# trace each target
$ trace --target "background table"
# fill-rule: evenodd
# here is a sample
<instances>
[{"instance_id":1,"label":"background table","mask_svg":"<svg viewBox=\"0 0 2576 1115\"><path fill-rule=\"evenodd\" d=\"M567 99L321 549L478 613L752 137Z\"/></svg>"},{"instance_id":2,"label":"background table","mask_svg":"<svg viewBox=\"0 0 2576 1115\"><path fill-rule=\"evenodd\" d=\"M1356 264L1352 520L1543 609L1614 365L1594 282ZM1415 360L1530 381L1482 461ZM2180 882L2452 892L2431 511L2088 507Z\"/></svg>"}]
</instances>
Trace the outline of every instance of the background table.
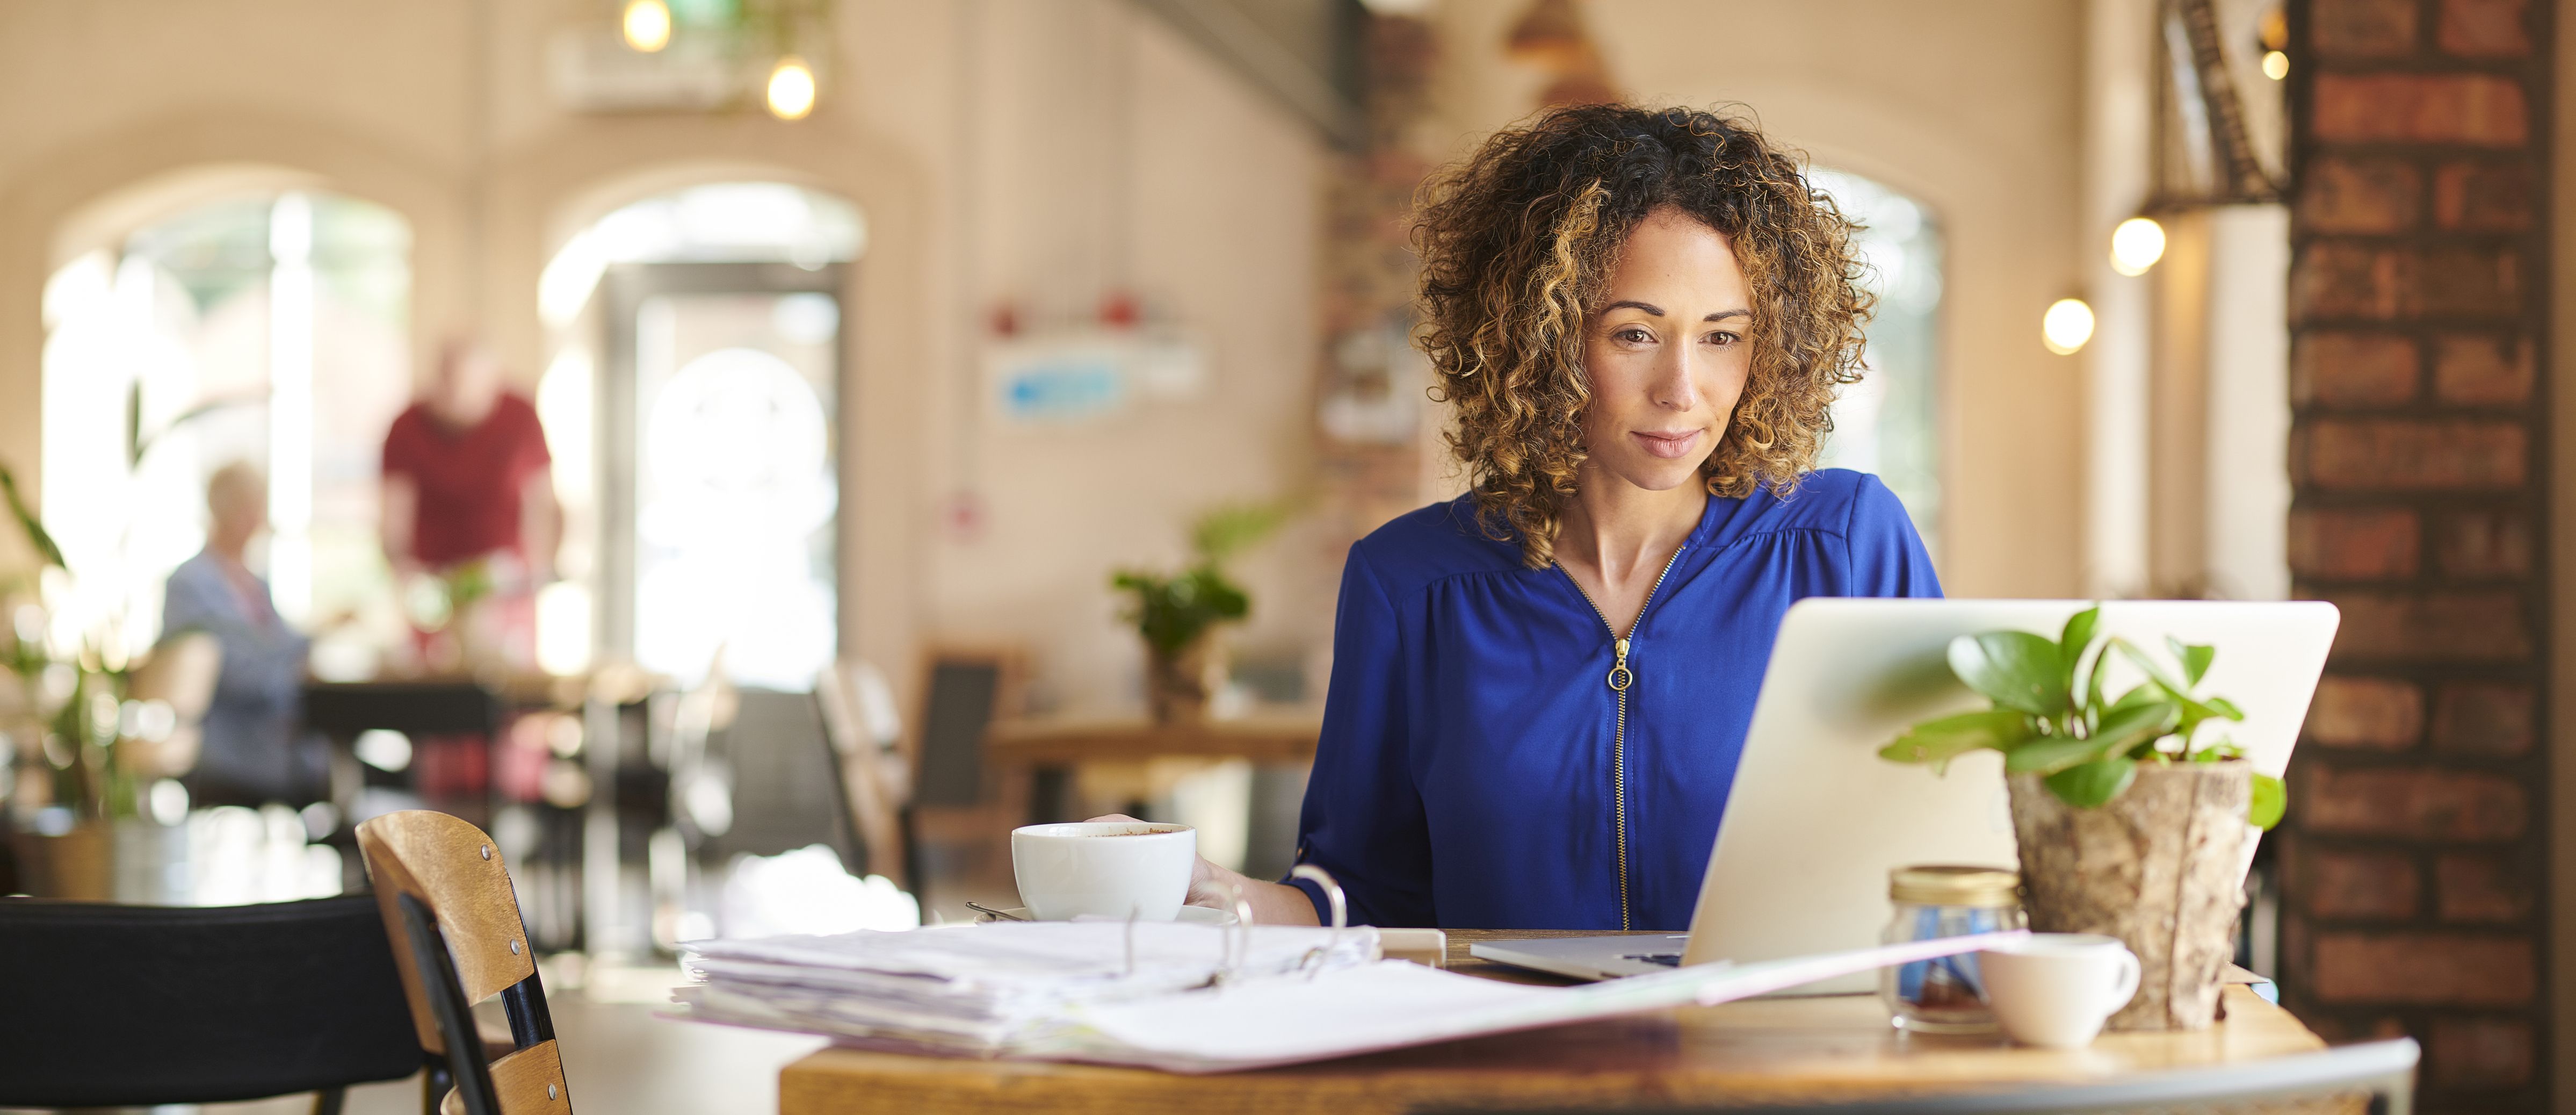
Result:
<instances>
[{"instance_id":1,"label":"background table","mask_svg":"<svg viewBox=\"0 0 2576 1115\"><path fill-rule=\"evenodd\" d=\"M2323 1049L2325 1044L2292 1017L2239 984L2225 989L2226 1021L2198 1034L2108 1034L2084 1051L2014 1049L2000 1037L1937 1037L1894 1032L1875 995L1752 1000L1707 1008L1686 1008L1287 1068L1193 1077L1142 1070L1027 1062L982 1062L827 1049L791 1064L781 1073L780 1115L945 1111L1125 1113L1332 1112L1341 1115L1402 1112L1428 1105L1497 1104L1519 1109L1628 1103L1730 1105L1788 1104L1964 1093L2042 1083L2083 1083L2152 1070L2254 1060ZM1523 932L1451 931L1451 966L1468 974L1528 976L1465 956L1473 941L1555 935Z\"/></svg>"},{"instance_id":2,"label":"background table","mask_svg":"<svg viewBox=\"0 0 2576 1115\"><path fill-rule=\"evenodd\" d=\"M1249 760L1256 762L1311 762L1320 732L1320 719L1308 716L1260 715L1236 719L1160 724L1143 719L1041 718L996 721L985 744L992 761L1007 766L1047 766L1099 761L1136 761L1176 757Z\"/></svg>"}]
</instances>

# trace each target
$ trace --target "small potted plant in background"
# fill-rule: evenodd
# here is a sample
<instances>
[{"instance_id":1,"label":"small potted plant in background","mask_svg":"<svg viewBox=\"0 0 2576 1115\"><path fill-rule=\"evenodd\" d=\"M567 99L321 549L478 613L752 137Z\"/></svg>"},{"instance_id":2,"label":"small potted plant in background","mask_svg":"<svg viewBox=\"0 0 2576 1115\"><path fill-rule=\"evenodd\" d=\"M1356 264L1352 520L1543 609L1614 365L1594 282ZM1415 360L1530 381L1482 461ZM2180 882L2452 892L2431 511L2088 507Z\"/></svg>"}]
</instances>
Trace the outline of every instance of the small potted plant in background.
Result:
<instances>
[{"instance_id":1,"label":"small potted plant in background","mask_svg":"<svg viewBox=\"0 0 2576 1115\"><path fill-rule=\"evenodd\" d=\"M2268 830L2287 805L2282 781L2254 771L2238 747L2223 739L2203 746L2196 737L2210 721L2242 721L2243 713L2225 698L2195 694L2216 650L2167 639L2173 670L2124 638L2095 639L2099 606L2070 617L2057 640L2017 630L1954 638L1947 661L1959 680L1992 702L1992 708L1918 723L1879 753L1886 759L1945 769L1948 762L1978 749L2003 753L2029 925L2039 931L2107 934L2121 938L2142 963L2139 993L2109 1023L2114 1030L2197 1030L2214 1021L2221 978L2233 954L2247 823ZM2106 675L2115 657L2135 667L2145 679L2115 698L2105 698Z\"/></svg>"},{"instance_id":2,"label":"small potted plant in background","mask_svg":"<svg viewBox=\"0 0 2576 1115\"><path fill-rule=\"evenodd\" d=\"M1241 620L1250 613L1250 597L1224 570L1225 561L1269 535L1286 517L1286 507L1276 503L1220 507L1201 516L1191 530L1192 563L1182 570L1168 575L1135 568L1118 569L1111 578L1112 586L1130 597L1122 617L1135 625L1147 652L1146 693L1153 720L1159 724L1195 722L1204 716L1214 681L1220 685L1222 665L1211 652L1211 634L1218 624Z\"/></svg>"}]
</instances>

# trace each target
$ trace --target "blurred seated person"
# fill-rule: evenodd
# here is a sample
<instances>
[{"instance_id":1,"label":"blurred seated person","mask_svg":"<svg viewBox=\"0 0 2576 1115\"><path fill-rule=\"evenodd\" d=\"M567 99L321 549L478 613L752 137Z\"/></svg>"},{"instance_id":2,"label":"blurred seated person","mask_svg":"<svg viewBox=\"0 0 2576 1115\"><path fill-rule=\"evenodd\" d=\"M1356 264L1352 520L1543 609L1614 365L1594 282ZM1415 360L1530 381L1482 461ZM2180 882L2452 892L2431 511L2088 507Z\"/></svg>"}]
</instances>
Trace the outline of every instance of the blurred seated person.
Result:
<instances>
[{"instance_id":1,"label":"blurred seated person","mask_svg":"<svg viewBox=\"0 0 2576 1115\"><path fill-rule=\"evenodd\" d=\"M562 515L551 484L550 456L535 408L527 398L504 388L502 368L487 350L468 339L447 341L425 394L395 418L383 445L380 537L398 584L408 593L421 577L440 578L451 608L450 631L425 633L423 651L433 669L454 669L466 659L497 654L504 664L524 667L534 663L534 588L551 578Z\"/></svg>"},{"instance_id":2,"label":"blurred seated person","mask_svg":"<svg viewBox=\"0 0 2576 1115\"><path fill-rule=\"evenodd\" d=\"M267 584L245 564L248 545L266 525L267 486L261 474L245 461L220 467L208 481L209 530L205 548L172 571L165 588L163 629L172 635L201 631L215 638L221 653L215 689L202 721L199 756L185 780L192 801L204 805L258 805L274 801L300 806L325 798L328 784L328 745L301 729L301 702L310 638L288 626L277 613Z\"/></svg>"}]
</instances>

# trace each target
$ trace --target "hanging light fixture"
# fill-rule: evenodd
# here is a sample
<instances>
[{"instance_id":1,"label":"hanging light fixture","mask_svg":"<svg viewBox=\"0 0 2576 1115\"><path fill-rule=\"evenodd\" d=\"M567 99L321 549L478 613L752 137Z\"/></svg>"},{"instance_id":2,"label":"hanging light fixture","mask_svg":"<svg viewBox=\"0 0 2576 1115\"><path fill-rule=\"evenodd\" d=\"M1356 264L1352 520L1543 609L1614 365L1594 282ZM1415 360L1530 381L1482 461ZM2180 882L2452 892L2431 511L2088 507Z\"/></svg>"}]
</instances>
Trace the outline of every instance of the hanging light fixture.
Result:
<instances>
[{"instance_id":1,"label":"hanging light fixture","mask_svg":"<svg viewBox=\"0 0 2576 1115\"><path fill-rule=\"evenodd\" d=\"M791 54L781 58L774 68L767 85L767 103L772 114L782 120L797 120L808 116L815 104L817 88L813 71L800 57Z\"/></svg>"},{"instance_id":2,"label":"hanging light fixture","mask_svg":"<svg viewBox=\"0 0 2576 1115\"><path fill-rule=\"evenodd\" d=\"M658 52L669 44L672 28L672 16L666 0L630 0L623 9L622 28L625 41L634 50L644 53Z\"/></svg>"},{"instance_id":3,"label":"hanging light fixture","mask_svg":"<svg viewBox=\"0 0 2576 1115\"><path fill-rule=\"evenodd\" d=\"M2043 318L2043 339L2048 350L2057 355L2071 355L2079 351L2089 340L2095 328L2095 316L2089 305L2083 299L2070 297L2058 300L2048 308Z\"/></svg>"},{"instance_id":4,"label":"hanging light fixture","mask_svg":"<svg viewBox=\"0 0 2576 1115\"><path fill-rule=\"evenodd\" d=\"M2137 276L2145 273L2159 261L2167 246L2166 234L2161 225L2153 217L2137 216L2121 222L2111 236L2110 257L2114 270L2125 276Z\"/></svg>"}]
</instances>

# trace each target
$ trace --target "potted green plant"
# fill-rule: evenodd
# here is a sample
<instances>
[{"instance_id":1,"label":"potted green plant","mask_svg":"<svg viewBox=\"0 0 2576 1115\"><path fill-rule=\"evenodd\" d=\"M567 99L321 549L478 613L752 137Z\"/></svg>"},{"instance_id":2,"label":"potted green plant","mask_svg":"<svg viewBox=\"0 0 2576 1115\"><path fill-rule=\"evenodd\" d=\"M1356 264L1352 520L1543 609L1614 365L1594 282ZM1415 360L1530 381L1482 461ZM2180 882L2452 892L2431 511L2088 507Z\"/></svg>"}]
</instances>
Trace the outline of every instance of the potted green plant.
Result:
<instances>
[{"instance_id":1,"label":"potted green plant","mask_svg":"<svg viewBox=\"0 0 2576 1115\"><path fill-rule=\"evenodd\" d=\"M1113 572L1111 586L1130 597L1122 616L1134 625L1147 651L1146 689L1149 708L1156 723L1191 722L1203 717L1210 692L1210 674L1220 666L1209 653L1210 635L1219 624L1241 620L1250 613L1250 595L1226 574L1224 562L1268 535L1285 519L1285 509L1277 504L1223 506L1202 516L1193 526L1191 544L1194 560L1178 573L1165 574L1131 567Z\"/></svg>"},{"instance_id":2,"label":"potted green plant","mask_svg":"<svg viewBox=\"0 0 2576 1115\"><path fill-rule=\"evenodd\" d=\"M65 808L44 820L44 828L11 834L20 873L36 892L52 897L105 900L111 897L111 825L135 814L137 785L114 761L125 672L107 667L92 644L66 657L47 644L42 606L26 610L12 605L6 631L5 658L14 682L6 710L16 723L0 724L0 735L18 738L17 754L0 756L17 767L9 785L17 804L49 804ZM30 583L38 600L44 599L48 573L69 575L62 551L22 495L13 473L0 465L0 499L34 552L40 567ZM30 809L11 810L29 820Z\"/></svg>"},{"instance_id":3,"label":"potted green plant","mask_svg":"<svg viewBox=\"0 0 2576 1115\"><path fill-rule=\"evenodd\" d=\"M1947 663L1960 681L1992 702L1991 708L1920 722L1879 752L1891 761L1930 764L1937 772L1962 755L1986 748L2001 752L2021 859L2025 908L2034 930L2101 934L2120 937L2141 960L2142 974L2138 995L2110 1021L2113 1029L2198 1030L2214 1021L2221 976L2233 953L2247 825L2268 830L2283 814L2287 795L2281 780L2255 771L2232 742L2199 743L2197 736L2212 721L2242 721L2242 711L2225 698L2196 693L2216 650L2167 638L2173 669L2123 637L2096 638L2099 606L2071 616L2057 639L2022 631L1994 631L1952 640ZM2136 668L2144 679L2115 698L2106 697L2107 675L2115 658Z\"/></svg>"}]
</instances>

